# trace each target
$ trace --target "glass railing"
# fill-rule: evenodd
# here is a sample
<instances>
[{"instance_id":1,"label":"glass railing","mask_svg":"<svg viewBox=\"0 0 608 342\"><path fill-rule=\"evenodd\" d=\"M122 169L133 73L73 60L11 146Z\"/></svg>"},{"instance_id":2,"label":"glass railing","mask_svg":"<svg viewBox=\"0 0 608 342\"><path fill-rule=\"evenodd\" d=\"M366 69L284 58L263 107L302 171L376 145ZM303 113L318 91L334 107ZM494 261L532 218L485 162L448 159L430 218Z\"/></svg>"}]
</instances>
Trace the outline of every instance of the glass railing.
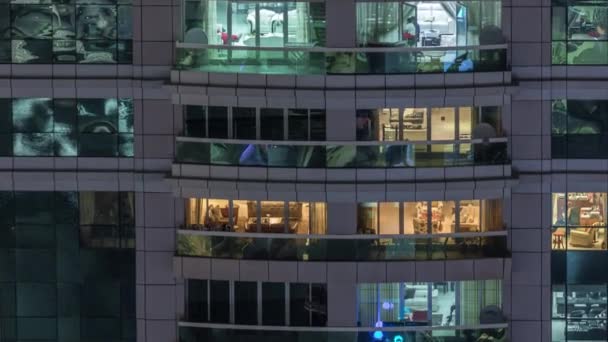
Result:
<instances>
[{"instance_id":1,"label":"glass railing","mask_svg":"<svg viewBox=\"0 0 608 342\"><path fill-rule=\"evenodd\" d=\"M417 235L320 235L278 234L220 232L178 230L176 251L179 256L234 259L259 260L320 261L381 261L448 260L495 257L499 258L508 256L506 231Z\"/></svg>"},{"instance_id":2,"label":"glass railing","mask_svg":"<svg viewBox=\"0 0 608 342\"><path fill-rule=\"evenodd\" d=\"M496 138L483 141L479 140L440 142L335 142L253 141L214 140L199 138L177 137L177 147L176 162L181 163L190 163L216 165L272 167L309 168L388 168L411 167L438 167L504 164L508 162L507 149L507 138Z\"/></svg>"},{"instance_id":3,"label":"glass railing","mask_svg":"<svg viewBox=\"0 0 608 342\"><path fill-rule=\"evenodd\" d=\"M472 326L442 326L436 327L422 326L367 328L326 328L292 327L240 326L232 326L220 324L212 324L179 322L179 342L216 342L232 341L255 342L282 341L315 342L326 342L347 341L351 342L384 341L399 342L414 341L453 342L495 341L508 341L508 324L504 323L494 324L483 324Z\"/></svg>"},{"instance_id":4,"label":"glass railing","mask_svg":"<svg viewBox=\"0 0 608 342\"><path fill-rule=\"evenodd\" d=\"M343 48L301 47L261 47L218 45L207 45L184 43L177 43L177 69L209 72L232 73L316 75L339 74L405 74L507 71L506 54L507 44L478 46L420 47L385 47Z\"/></svg>"}]
</instances>

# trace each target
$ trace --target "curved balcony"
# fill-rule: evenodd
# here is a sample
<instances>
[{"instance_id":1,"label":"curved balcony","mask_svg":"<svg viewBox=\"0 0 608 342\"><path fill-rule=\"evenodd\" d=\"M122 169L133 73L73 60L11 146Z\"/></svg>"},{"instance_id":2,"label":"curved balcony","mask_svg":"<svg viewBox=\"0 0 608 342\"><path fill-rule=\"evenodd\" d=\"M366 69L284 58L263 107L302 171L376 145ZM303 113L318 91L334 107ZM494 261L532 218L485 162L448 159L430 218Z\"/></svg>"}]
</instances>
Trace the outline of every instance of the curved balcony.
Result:
<instances>
[{"instance_id":1,"label":"curved balcony","mask_svg":"<svg viewBox=\"0 0 608 342\"><path fill-rule=\"evenodd\" d=\"M507 339L508 333L508 323L469 325L471 326L414 326L373 328L357 327L350 328L346 327L327 328L311 327L254 326L178 322L180 341L185 342L200 342L229 341L234 340L250 342L285 341L317 342L350 341L392 341L396 342L411 341L446 341L457 342L480 341L503 341Z\"/></svg>"},{"instance_id":2,"label":"curved balcony","mask_svg":"<svg viewBox=\"0 0 608 342\"><path fill-rule=\"evenodd\" d=\"M176 159L177 163L234 166L282 167L293 168L404 168L496 165L508 164L507 147L507 138L478 139L462 141L396 141L392 142L380 141L373 142L291 141L234 140L178 137L176 142L177 148Z\"/></svg>"},{"instance_id":3,"label":"curved balcony","mask_svg":"<svg viewBox=\"0 0 608 342\"><path fill-rule=\"evenodd\" d=\"M402 74L456 73L473 72L488 72L507 71L506 52L507 44L488 45L428 47L333 48L313 47L259 47L227 45L209 45L177 42L176 46L177 58L176 69L218 73L241 73L264 74L302 75Z\"/></svg>"},{"instance_id":4,"label":"curved balcony","mask_svg":"<svg viewBox=\"0 0 608 342\"><path fill-rule=\"evenodd\" d=\"M453 260L487 258L503 258L508 256L506 231L498 231L471 233L427 234L405 235L319 235L244 233L204 231L178 230L176 254L180 256L245 260L294 261L412 261L435 260Z\"/></svg>"}]
</instances>

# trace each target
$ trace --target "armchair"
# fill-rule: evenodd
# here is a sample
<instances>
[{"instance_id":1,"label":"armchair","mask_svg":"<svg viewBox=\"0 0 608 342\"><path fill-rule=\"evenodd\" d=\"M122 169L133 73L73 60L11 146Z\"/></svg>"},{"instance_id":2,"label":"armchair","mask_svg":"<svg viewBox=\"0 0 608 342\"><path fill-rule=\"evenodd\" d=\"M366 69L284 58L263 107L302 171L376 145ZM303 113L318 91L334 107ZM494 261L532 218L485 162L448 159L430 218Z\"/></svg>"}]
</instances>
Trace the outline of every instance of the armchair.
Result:
<instances>
[{"instance_id":1,"label":"armchair","mask_svg":"<svg viewBox=\"0 0 608 342\"><path fill-rule=\"evenodd\" d=\"M573 246L582 247L592 247L594 242L594 235L595 231L591 228L576 228L570 230L569 240L569 244Z\"/></svg>"}]
</instances>

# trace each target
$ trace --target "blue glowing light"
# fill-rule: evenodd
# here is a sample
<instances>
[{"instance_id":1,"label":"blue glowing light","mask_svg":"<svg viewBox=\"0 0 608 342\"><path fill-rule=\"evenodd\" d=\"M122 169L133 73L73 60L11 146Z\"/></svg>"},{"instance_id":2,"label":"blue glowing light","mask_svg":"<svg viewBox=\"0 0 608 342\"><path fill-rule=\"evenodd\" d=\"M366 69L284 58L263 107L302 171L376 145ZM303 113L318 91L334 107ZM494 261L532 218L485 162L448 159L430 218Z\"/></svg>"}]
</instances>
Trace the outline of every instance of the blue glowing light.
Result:
<instances>
[{"instance_id":1,"label":"blue glowing light","mask_svg":"<svg viewBox=\"0 0 608 342\"><path fill-rule=\"evenodd\" d=\"M383 336L383 332L381 331L375 331L373 334L374 339L377 340L382 340Z\"/></svg>"}]
</instances>

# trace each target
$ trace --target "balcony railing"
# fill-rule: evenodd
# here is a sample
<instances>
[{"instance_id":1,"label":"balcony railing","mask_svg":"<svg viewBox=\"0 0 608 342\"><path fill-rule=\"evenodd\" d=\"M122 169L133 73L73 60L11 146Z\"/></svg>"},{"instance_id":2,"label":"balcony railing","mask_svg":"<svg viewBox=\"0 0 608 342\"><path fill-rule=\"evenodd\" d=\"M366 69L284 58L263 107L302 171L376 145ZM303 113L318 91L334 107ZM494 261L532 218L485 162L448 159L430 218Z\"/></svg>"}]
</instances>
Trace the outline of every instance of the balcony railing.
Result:
<instances>
[{"instance_id":1,"label":"balcony railing","mask_svg":"<svg viewBox=\"0 0 608 342\"><path fill-rule=\"evenodd\" d=\"M452 260L478 258L505 257L509 255L506 244L507 232L501 231L466 233L400 235L315 235L248 233L179 230L178 231L176 252L180 256L233 259L260 260L315 261L405 261L428 260Z\"/></svg>"},{"instance_id":2,"label":"balcony railing","mask_svg":"<svg viewBox=\"0 0 608 342\"><path fill-rule=\"evenodd\" d=\"M507 323L491 324L482 324L467 326L418 326L373 328L365 327L348 328L344 327L310 327L252 326L180 322L178 322L180 342L207 342L232 341L255 342L282 341L317 342L356 341L392 341L396 342L411 341L461 342L480 341L505 341L508 337L507 331L508 327Z\"/></svg>"},{"instance_id":3,"label":"balcony railing","mask_svg":"<svg viewBox=\"0 0 608 342\"><path fill-rule=\"evenodd\" d=\"M507 70L506 55L507 44L475 46L423 47L380 47L348 48L298 47L261 47L226 45L210 45L186 43L177 43L177 69L225 73L282 74L310 75L351 74L411 74L503 71Z\"/></svg>"},{"instance_id":4,"label":"balcony railing","mask_svg":"<svg viewBox=\"0 0 608 342\"><path fill-rule=\"evenodd\" d=\"M396 168L495 165L508 163L507 148L507 138L478 139L463 141L424 141L416 142L408 141L382 142L280 141L224 140L183 137L178 137L176 161L180 163L239 166L306 168Z\"/></svg>"}]
</instances>

